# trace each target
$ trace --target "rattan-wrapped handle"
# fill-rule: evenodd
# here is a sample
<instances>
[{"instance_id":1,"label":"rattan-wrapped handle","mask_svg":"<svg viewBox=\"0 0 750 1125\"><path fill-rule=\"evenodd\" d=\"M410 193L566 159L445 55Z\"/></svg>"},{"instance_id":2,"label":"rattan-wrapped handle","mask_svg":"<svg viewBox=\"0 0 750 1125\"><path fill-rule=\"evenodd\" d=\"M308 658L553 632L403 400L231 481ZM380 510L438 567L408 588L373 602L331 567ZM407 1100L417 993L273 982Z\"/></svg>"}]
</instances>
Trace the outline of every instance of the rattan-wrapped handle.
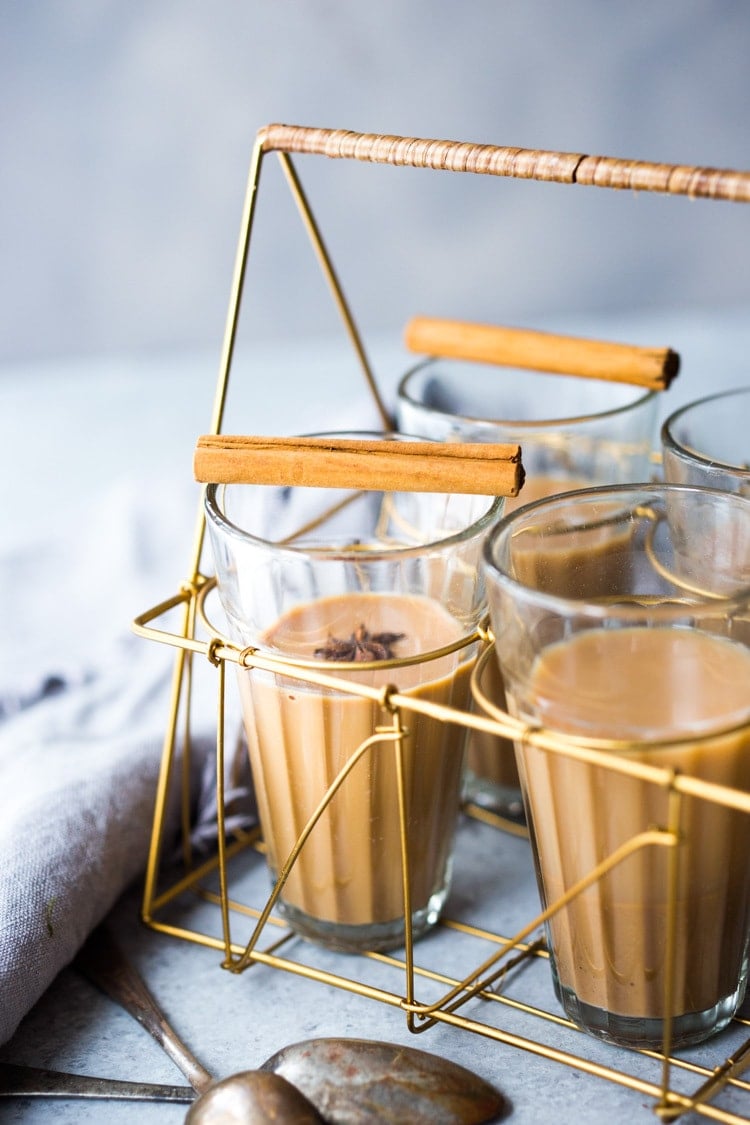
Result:
<instances>
[{"instance_id":1,"label":"rattan-wrapped handle","mask_svg":"<svg viewBox=\"0 0 750 1125\"><path fill-rule=\"evenodd\" d=\"M552 334L531 330L471 323L457 320L423 317L414 317L405 328L405 345L413 352L429 356L460 359L627 383L654 390L665 390L679 372L679 354L668 348L654 348Z\"/></svg>"},{"instance_id":2,"label":"rattan-wrapped handle","mask_svg":"<svg viewBox=\"0 0 750 1125\"><path fill-rule=\"evenodd\" d=\"M666 193L750 203L750 172L697 166L668 164L584 154L442 140L374 134L281 124L269 124L258 131L258 143L263 151L322 155L328 157L425 168L620 189Z\"/></svg>"},{"instance_id":3,"label":"rattan-wrapped handle","mask_svg":"<svg viewBox=\"0 0 750 1125\"><path fill-rule=\"evenodd\" d=\"M498 496L517 496L524 479L520 446L511 444L450 443L332 438L286 438L220 434L200 436L194 458L194 477L200 482L223 484L246 483L385 491L459 493Z\"/></svg>"}]
</instances>

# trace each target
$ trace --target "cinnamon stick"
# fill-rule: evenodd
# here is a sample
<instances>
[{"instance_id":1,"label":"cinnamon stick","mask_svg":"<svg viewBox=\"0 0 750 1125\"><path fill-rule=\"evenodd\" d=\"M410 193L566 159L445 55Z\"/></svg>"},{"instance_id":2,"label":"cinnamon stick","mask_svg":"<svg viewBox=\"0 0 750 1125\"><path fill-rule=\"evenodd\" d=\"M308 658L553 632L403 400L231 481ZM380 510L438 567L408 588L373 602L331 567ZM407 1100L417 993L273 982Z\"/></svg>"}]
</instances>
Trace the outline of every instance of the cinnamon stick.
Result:
<instances>
[{"instance_id":1,"label":"cinnamon stick","mask_svg":"<svg viewBox=\"0 0 750 1125\"><path fill-rule=\"evenodd\" d=\"M219 434L198 437L194 458L195 480L206 483L247 483L359 489L383 491L447 492L499 496L517 496L524 478L520 446L509 444L451 443L306 437L285 438Z\"/></svg>"},{"instance_id":2,"label":"cinnamon stick","mask_svg":"<svg viewBox=\"0 0 750 1125\"><path fill-rule=\"evenodd\" d=\"M425 355L468 360L633 384L652 390L666 390L679 372L680 356L670 348L654 348L554 334L533 330L478 324L455 320L417 316L406 325L405 344L410 351Z\"/></svg>"}]
</instances>

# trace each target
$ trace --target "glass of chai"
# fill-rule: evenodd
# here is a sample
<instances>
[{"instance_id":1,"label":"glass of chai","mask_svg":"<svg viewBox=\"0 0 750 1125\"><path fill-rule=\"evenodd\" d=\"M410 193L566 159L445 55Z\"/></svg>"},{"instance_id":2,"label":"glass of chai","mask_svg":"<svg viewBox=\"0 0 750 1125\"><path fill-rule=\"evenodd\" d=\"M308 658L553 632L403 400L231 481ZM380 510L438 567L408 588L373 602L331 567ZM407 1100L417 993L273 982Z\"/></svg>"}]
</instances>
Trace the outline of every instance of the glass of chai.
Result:
<instances>
[{"instance_id":1,"label":"glass of chai","mask_svg":"<svg viewBox=\"0 0 750 1125\"><path fill-rule=\"evenodd\" d=\"M727 1024L745 994L750 910L750 812L739 811L750 787L750 500L723 492L668 484L579 491L523 507L502 521L486 541L485 556L491 622L510 715L543 733L540 742L527 734L515 743L542 904L547 910L594 871L598 878L551 914L547 927L554 988L569 1018L599 1038L632 1047L682 1046L704 1039ZM674 773L699 780L697 793L679 796L679 825L672 824ZM706 781L741 792L738 807L714 799ZM598 867L642 833L639 846L604 872Z\"/></svg>"},{"instance_id":2,"label":"glass of chai","mask_svg":"<svg viewBox=\"0 0 750 1125\"><path fill-rule=\"evenodd\" d=\"M706 397L683 406L668 417L662 426L661 435L664 477L668 482L711 487L750 496L750 387L741 387Z\"/></svg>"},{"instance_id":3,"label":"glass of chai","mask_svg":"<svg viewBox=\"0 0 750 1125\"><path fill-rule=\"evenodd\" d=\"M283 661L277 670L239 669L240 694L261 825L272 879L276 882L304 829L342 772L351 766L305 840L279 893L279 907L296 933L332 948L354 951L397 948L405 939L405 903L398 776L402 772L413 938L436 923L449 889L454 834L460 803L465 727L401 707L402 746L392 733L393 717L387 703L389 686L414 699L465 710L470 700L469 681L477 650L477 627L488 608L480 559L484 536L501 516L503 500L495 497L411 492L397 493L248 485L207 486L206 512L220 595L233 641ZM298 666L344 681L348 687L321 685L294 677ZM340 434L335 437L380 438L384 435Z\"/></svg>"},{"instance_id":4,"label":"glass of chai","mask_svg":"<svg viewBox=\"0 0 750 1125\"><path fill-rule=\"evenodd\" d=\"M513 508L545 496L593 485L636 482L649 479L657 413L658 394L640 387L612 381L532 371L475 362L442 359L424 361L405 374L398 387L396 414L398 429L438 441L520 443L526 477L519 497L506 501L505 514ZM509 819L523 822L521 792L512 743L477 731L468 738L464 797ZM487 690L497 699L503 687L495 664L486 665Z\"/></svg>"}]
</instances>

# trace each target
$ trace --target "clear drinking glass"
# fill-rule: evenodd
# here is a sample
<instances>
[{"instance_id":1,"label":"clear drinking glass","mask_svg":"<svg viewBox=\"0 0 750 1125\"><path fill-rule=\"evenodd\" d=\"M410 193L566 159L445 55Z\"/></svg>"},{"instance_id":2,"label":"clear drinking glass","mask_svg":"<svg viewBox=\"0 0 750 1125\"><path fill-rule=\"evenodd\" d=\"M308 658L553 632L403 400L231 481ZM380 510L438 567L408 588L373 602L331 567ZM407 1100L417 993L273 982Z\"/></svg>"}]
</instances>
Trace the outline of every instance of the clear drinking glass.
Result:
<instances>
[{"instance_id":1,"label":"clear drinking glass","mask_svg":"<svg viewBox=\"0 0 750 1125\"><path fill-rule=\"evenodd\" d=\"M502 499L458 494L390 493L247 485L208 486L206 512L220 595L232 640L266 654L306 663L323 673L375 689L369 698L295 679L293 663L286 671L239 669L240 692L260 819L273 880L278 876L305 825L340 772L369 738L373 743L348 774L304 844L280 894L280 908L297 933L339 950L387 949L404 943L404 911L396 763L393 739L378 737L378 727L390 721L382 690L393 684L406 694L460 708L468 706L470 673L476 657L475 629L486 611L485 585L480 566L483 536L502 514ZM413 935L418 936L437 920L448 892L455 825L460 802L465 727L408 711L404 716L404 781L409 849Z\"/></svg>"},{"instance_id":2,"label":"clear drinking glass","mask_svg":"<svg viewBox=\"0 0 750 1125\"><path fill-rule=\"evenodd\" d=\"M662 426L661 435L664 477L669 482L705 486L750 495L750 387L743 387L706 397L683 406L668 417Z\"/></svg>"},{"instance_id":3,"label":"clear drinking glass","mask_svg":"<svg viewBox=\"0 0 750 1125\"><path fill-rule=\"evenodd\" d=\"M530 371L485 364L442 359L424 361L404 375L398 387L396 414L399 430L442 441L520 443L526 477L520 496L506 501L505 512L541 497L593 485L649 480L659 395L639 387L611 381ZM524 818L513 746L506 740L476 732L468 740L465 797L518 822ZM486 666L487 689L496 697L503 691L496 666Z\"/></svg>"},{"instance_id":4,"label":"clear drinking glass","mask_svg":"<svg viewBox=\"0 0 750 1125\"><path fill-rule=\"evenodd\" d=\"M518 742L518 762L542 902L548 907L633 836L668 824L668 783L659 785L615 768L623 762L658 767L739 790L750 790L750 501L729 493L670 485L585 490L541 501L508 515L488 538L485 554L491 621L510 714L556 736L553 749ZM605 1040L634 1047L661 1047L664 1032L670 847L651 844L632 853L551 917L547 926L554 987L567 1014L584 1029ZM747 980L750 909L750 814L693 794L683 797L677 870L672 1045L698 1042L726 1024L743 998ZM614 768L565 755L564 748L599 748Z\"/></svg>"}]
</instances>

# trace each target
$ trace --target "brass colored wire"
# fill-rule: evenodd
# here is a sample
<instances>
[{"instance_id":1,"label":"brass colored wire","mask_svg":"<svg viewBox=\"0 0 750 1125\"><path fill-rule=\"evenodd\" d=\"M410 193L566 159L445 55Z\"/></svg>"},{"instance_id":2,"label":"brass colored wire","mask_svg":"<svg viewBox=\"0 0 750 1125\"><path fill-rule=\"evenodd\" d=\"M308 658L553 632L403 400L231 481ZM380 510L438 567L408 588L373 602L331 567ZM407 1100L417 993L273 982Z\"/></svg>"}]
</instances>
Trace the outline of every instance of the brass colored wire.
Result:
<instances>
[{"instance_id":1,"label":"brass colored wire","mask_svg":"<svg viewBox=\"0 0 750 1125\"><path fill-rule=\"evenodd\" d=\"M663 1105L667 1104L669 1091L670 1059L672 1041L676 964L677 938L677 906L680 848L682 800L679 793L671 789L669 795L666 833L671 837L674 845L668 854L667 873L667 904L665 942L665 963L668 969L665 973L663 999L663 1035L662 1046L664 1057L662 1076Z\"/></svg>"},{"instance_id":2,"label":"brass colored wire","mask_svg":"<svg viewBox=\"0 0 750 1125\"><path fill-rule=\"evenodd\" d=\"M569 901L633 851L650 846L673 846L677 841L673 830L652 830L628 841L557 902L550 906L461 981L453 981L448 992L437 1002L421 1003L416 999L415 980L424 973L413 962L413 952L404 963L404 991L402 995L291 962L257 946L278 896L272 893L263 910L255 913L258 920L250 942L243 948L232 941L229 932L229 910L235 908L230 901L227 867L230 857L251 841L251 836L229 847L218 862L221 889L217 899L225 919L222 940L164 924L153 916L156 910L167 906L177 895L152 896L144 916L152 928L224 951L224 965L237 973L259 962L402 1009L409 1029L418 1034L443 1021L608 1079L654 1097L659 1114L670 1120L692 1106L689 1097L669 1089L669 1055L660 1054L663 1070L661 1084L643 1083L624 1074L477 1023L457 1011L469 998L494 996L492 985L506 974L508 966L500 963L512 950L525 950L526 938ZM606 753L601 739L594 749L572 747L553 732L526 728L500 711L497 719L455 712L448 708L400 694L395 686L390 690L389 705L399 712L413 710L510 737L521 737L554 753L563 753L635 775L668 789L676 801L683 792L750 811L748 795L694 779ZM150 628L159 613L194 597L198 603L210 591L211 582L199 580L194 591L181 593L141 615L139 628L154 639L203 654L221 667L227 661L294 675L305 681L383 701L381 691L322 673L281 657L267 657L251 650L242 650L215 636L205 642ZM746 1120L711 1106L698 1104L694 1112L731 1125ZM711 1086L711 1092L722 1082L736 1083L735 1070L728 1064ZM317 819L343 778L338 777L312 817ZM199 881L194 871L181 880L181 892L195 886ZM218 865L211 860L200 868L200 878ZM487 645L479 660L492 659L492 649ZM290 861L294 860L305 841L301 838ZM288 940L289 934L273 944L276 950ZM623 744L614 741L613 748L620 751ZM626 744L632 751L639 744ZM367 753L365 745L357 753Z\"/></svg>"},{"instance_id":3,"label":"brass colored wire","mask_svg":"<svg viewBox=\"0 0 750 1125\"><path fill-rule=\"evenodd\" d=\"M226 854L225 793L225 693L226 671L225 661L218 661L218 670L217 693L218 699L217 718L216 756L217 833L218 867L219 872L222 927L225 938L225 963L231 962L231 945L228 880Z\"/></svg>"},{"instance_id":4,"label":"brass colored wire","mask_svg":"<svg viewBox=\"0 0 750 1125\"><path fill-rule=\"evenodd\" d=\"M394 429L393 420L382 399L360 335L332 262L324 243L322 235L308 203L307 199L290 157L280 152L279 157L291 191L299 210L311 241L349 337L361 366L368 386L375 402L383 426L386 431Z\"/></svg>"},{"instance_id":5,"label":"brass colored wire","mask_svg":"<svg viewBox=\"0 0 750 1125\"><path fill-rule=\"evenodd\" d=\"M362 757L374 746L387 741L400 741L398 731L380 729L375 734L361 744L350 757L329 787L310 816L293 848L279 872L270 896L247 946L243 957L232 965L233 971L240 972L248 965L256 941L261 932L287 881L290 873L305 843L334 796Z\"/></svg>"},{"instance_id":6,"label":"brass colored wire","mask_svg":"<svg viewBox=\"0 0 750 1125\"><path fill-rule=\"evenodd\" d=\"M706 1119L736 1125L750 1120L707 1102L725 1084L750 1094L750 1084L739 1078L750 1052L750 1041L713 1071L670 1055L668 1022L663 1052L644 1051L639 1054L661 1063L661 1082L653 1082L458 1013L470 997L572 1029L572 1021L505 995L497 987L509 971L546 954L531 934L626 856L646 847L670 847L672 900L679 858L679 813L684 796L693 796L750 814L750 795L633 760L641 744L614 740L574 740L518 721L484 697L479 684L482 662L492 658L492 633L485 621L472 637L430 655L436 657L474 643L482 647L472 678L472 693L482 712L461 712L401 693L395 683L384 693L321 671L319 666L264 654L232 644L211 625L204 603L215 582L201 572L206 527L201 491L188 578L175 594L135 617L134 633L176 649L142 902L143 920L155 931L211 949L221 956L223 967L236 973L259 964L400 1009L410 1030L421 1033L438 1022L614 1083L653 1100L655 1115L670 1122L689 1110ZM355 752L355 761L381 743L391 742L399 777L401 852L406 938L405 958L371 952L363 960L404 971L403 991L393 991L294 960L293 932L273 911L278 889L259 910L233 899L230 864L247 848L264 851L257 831L228 833L224 809L225 731L225 663L282 673L321 687L373 699L391 712L392 726L382 728ZM405 720L412 712L509 739L640 779L669 793L668 824L633 837L510 939L452 919L442 919L439 925L494 945L496 950L461 980L415 963L411 931L409 864L401 756ZM390 423L342 287L290 156L299 153L472 173L750 202L750 173L615 159L587 155L269 124L258 133L250 164L209 432L221 433L264 155L275 150L383 423ZM218 684L216 745L218 853L199 863L183 839L185 872L164 888L158 888L168 799L179 748L178 727L182 709L183 769L189 765L195 656L202 656ZM185 894L217 905L221 919L221 937L172 923L161 916ZM315 822L347 774L346 766L324 795L287 861L281 880L297 858ZM692 1097L670 1089L670 1071L677 1067L706 1077ZM244 946L232 938L231 919L236 914L256 920L250 941ZM438 1002L419 1002L416 984L423 979L448 989ZM675 928L673 902L667 938L669 963L674 967ZM179 621L175 631L162 627L160 619L176 611ZM187 835L185 774L182 774L183 837ZM672 973L667 972L665 1010L671 1011ZM274 931L268 946L260 948L260 937ZM198 639L198 625L207 628L209 640ZM203 883L218 876L218 893ZM388 662L396 674L404 661ZM683 739L657 745L678 747Z\"/></svg>"}]
</instances>

